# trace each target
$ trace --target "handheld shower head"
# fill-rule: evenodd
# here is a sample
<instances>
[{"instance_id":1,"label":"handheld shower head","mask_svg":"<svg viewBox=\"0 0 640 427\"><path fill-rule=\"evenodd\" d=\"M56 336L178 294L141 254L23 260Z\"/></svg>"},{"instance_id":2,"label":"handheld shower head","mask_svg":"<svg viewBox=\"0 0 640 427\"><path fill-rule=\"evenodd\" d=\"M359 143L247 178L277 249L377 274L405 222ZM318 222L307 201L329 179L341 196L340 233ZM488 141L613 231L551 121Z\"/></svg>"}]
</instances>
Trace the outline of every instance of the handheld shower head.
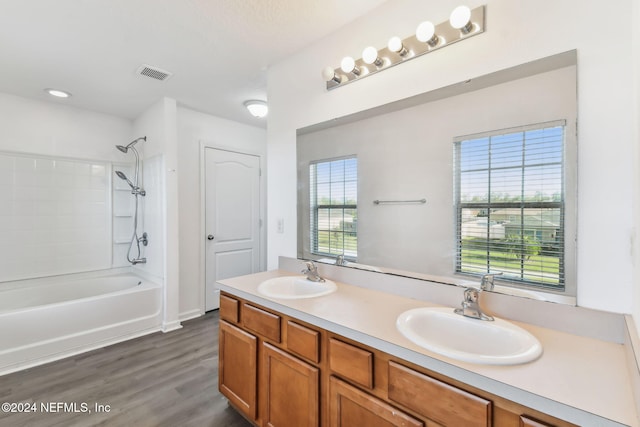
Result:
<instances>
[{"instance_id":1,"label":"handheld shower head","mask_svg":"<svg viewBox=\"0 0 640 427\"><path fill-rule=\"evenodd\" d=\"M142 189L131 182L126 176L123 172L116 170L115 172L118 177L123 180L126 181L131 188L132 189L131 193L137 196L138 195L145 196L146 194L145 190Z\"/></svg>"},{"instance_id":2,"label":"handheld shower head","mask_svg":"<svg viewBox=\"0 0 640 427\"><path fill-rule=\"evenodd\" d=\"M127 153L129 148L132 148L135 144L141 140L146 141L146 136L144 136L136 139L127 145L125 146L120 145L116 145L116 148L120 151L126 154Z\"/></svg>"},{"instance_id":3,"label":"handheld shower head","mask_svg":"<svg viewBox=\"0 0 640 427\"><path fill-rule=\"evenodd\" d=\"M123 172L116 170L115 172L117 176L121 179L125 181L130 185L132 189L135 189L135 185L129 180Z\"/></svg>"}]
</instances>

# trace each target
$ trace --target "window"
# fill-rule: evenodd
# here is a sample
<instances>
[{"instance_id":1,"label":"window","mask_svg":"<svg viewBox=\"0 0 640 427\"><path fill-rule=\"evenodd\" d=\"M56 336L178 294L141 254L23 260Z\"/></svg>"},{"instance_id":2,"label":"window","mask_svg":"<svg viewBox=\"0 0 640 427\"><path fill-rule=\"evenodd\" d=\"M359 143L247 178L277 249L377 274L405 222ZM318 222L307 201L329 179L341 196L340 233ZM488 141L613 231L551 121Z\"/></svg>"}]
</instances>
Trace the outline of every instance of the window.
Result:
<instances>
[{"instance_id":1,"label":"window","mask_svg":"<svg viewBox=\"0 0 640 427\"><path fill-rule=\"evenodd\" d=\"M357 159L353 157L313 162L310 166L310 249L313 254L332 256L344 255L345 258L355 261L357 257Z\"/></svg>"},{"instance_id":2,"label":"window","mask_svg":"<svg viewBox=\"0 0 640 427\"><path fill-rule=\"evenodd\" d=\"M481 274L491 272L503 272L502 279L529 285L565 290L564 241L565 203L564 190L564 120L460 138L454 140L457 226L456 271L460 273Z\"/></svg>"}]
</instances>

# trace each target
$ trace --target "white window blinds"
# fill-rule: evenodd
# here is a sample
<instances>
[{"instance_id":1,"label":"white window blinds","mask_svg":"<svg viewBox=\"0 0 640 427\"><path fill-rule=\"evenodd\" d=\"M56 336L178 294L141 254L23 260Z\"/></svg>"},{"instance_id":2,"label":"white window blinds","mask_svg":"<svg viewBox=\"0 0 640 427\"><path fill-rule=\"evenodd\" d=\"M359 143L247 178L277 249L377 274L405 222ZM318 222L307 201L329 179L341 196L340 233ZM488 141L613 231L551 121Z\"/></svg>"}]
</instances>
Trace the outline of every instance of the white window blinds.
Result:
<instances>
[{"instance_id":1,"label":"white window blinds","mask_svg":"<svg viewBox=\"0 0 640 427\"><path fill-rule=\"evenodd\" d=\"M565 121L553 122L458 138L454 141L457 229L456 271L461 273L480 274L491 272L503 272L502 279L535 286L563 290L565 285L564 262L564 137Z\"/></svg>"},{"instance_id":2,"label":"white window blinds","mask_svg":"<svg viewBox=\"0 0 640 427\"><path fill-rule=\"evenodd\" d=\"M313 254L319 255L332 256L344 255L345 258L355 261L357 256L357 159L353 157L319 161L311 163L309 168L310 190L310 249Z\"/></svg>"}]
</instances>

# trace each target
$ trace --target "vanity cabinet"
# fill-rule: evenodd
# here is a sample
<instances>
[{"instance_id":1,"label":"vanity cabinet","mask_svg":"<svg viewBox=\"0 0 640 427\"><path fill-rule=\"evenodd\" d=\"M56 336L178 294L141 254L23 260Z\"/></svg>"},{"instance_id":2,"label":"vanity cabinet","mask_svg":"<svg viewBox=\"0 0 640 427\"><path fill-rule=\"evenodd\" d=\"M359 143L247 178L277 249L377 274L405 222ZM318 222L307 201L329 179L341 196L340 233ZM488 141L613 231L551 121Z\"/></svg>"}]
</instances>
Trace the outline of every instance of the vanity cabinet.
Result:
<instances>
[{"instance_id":1,"label":"vanity cabinet","mask_svg":"<svg viewBox=\"0 0 640 427\"><path fill-rule=\"evenodd\" d=\"M276 313L230 295L222 294L220 307L219 352L219 389L232 405L256 426L273 427L320 427L320 358L321 332Z\"/></svg>"},{"instance_id":2,"label":"vanity cabinet","mask_svg":"<svg viewBox=\"0 0 640 427\"><path fill-rule=\"evenodd\" d=\"M500 427L575 427L574 425L491 394L344 337L297 319L223 292L221 296L220 329L219 389L239 411L257 427L289 427L416 426L435 427L439 426Z\"/></svg>"}]
</instances>

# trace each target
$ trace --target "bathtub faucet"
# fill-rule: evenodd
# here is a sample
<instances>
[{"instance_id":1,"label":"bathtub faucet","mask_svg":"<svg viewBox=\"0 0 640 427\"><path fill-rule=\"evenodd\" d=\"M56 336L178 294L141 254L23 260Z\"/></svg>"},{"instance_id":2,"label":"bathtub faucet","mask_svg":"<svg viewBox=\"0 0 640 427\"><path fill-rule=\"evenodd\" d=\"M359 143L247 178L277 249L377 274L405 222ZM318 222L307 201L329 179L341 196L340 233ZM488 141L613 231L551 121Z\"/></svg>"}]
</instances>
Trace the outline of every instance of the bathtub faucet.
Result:
<instances>
[{"instance_id":1,"label":"bathtub faucet","mask_svg":"<svg viewBox=\"0 0 640 427\"><path fill-rule=\"evenodd\" d=\"M147 262L146 258L138 258L131 260L131 264L133 265L140 264L145 264Z\"/></svg>"}]
</instances>

